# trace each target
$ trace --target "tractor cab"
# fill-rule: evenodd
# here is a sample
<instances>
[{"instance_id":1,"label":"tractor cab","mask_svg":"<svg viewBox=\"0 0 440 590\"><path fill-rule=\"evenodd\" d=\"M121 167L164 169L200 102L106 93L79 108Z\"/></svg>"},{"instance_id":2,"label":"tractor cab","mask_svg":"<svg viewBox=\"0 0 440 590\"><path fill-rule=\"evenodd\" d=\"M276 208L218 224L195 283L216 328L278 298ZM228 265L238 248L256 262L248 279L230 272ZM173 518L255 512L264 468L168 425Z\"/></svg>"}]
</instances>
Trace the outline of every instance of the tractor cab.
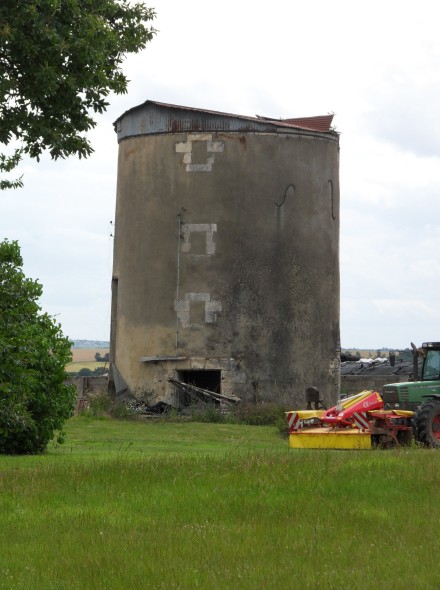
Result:
<instances>
[{"instance_id":1,"label":"tractor cab","mask_svg":"<svg viewBox=\"0 0 440 590\"><path fill-rule=\"evenodd\" d=\"M440 342L429 343L423 343L422 347L419 349L423 359L421 374L421 381L425 381L440 380Z\"/></svg>"},{"instance_id":2,"label":"tractor cab","mask_svg":"<svg viewBox=\"0 0 440 590\"><path fill-rule=\"evenodd\" d=\"M419 407L440 393L440 342L425 342L418 348L412 343L414 363L413 380L406 382L388 384L383 387L382 397L386 407L397 409L417 411ZM418 363L420 356L422 359L422 365L419 375Z\"/></svg>"}]
</instances>

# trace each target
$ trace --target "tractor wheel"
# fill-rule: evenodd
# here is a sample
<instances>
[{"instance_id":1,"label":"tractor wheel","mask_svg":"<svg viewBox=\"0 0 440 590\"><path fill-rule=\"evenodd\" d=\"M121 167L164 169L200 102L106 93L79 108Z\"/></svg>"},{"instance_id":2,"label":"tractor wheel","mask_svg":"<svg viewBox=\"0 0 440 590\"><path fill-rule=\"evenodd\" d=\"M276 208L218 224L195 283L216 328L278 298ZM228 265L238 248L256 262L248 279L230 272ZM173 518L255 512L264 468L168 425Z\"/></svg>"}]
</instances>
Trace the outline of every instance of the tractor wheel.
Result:
<instances>
[{"instance_id":1,"label":"tractor wheel","mask_svg":"<svg viewBox=\"0 0 440 590\"><path fill-rule=\"evenodd\" d=\"M420 407L415 416L416 434L417 440L423 444L435 448L440 448L440 400L433 400L426 403Z\"/></svg>"}]
</instances>

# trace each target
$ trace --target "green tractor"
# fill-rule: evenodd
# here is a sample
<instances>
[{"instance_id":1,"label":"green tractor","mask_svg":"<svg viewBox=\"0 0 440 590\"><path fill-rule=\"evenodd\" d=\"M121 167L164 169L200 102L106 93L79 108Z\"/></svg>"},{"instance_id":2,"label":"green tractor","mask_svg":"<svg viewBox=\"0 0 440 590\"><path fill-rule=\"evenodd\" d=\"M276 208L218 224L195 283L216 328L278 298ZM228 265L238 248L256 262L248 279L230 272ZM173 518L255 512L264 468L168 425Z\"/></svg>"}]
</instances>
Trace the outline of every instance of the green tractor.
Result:
<instances>
[{"instance_id":1,"label":"green tractor","mask_svg":"<svg viewBox=\"0 0 440 590\"><path fill-rule=\"evenodd\" d=\"M425 445L440 449L440 342L426 342L418 349L412 342L413 354L413 381L384 385L382 397L386 406L393 409L410 410L414 411L413 427L415 439ZM419 375L419 357L422 358L421 370Z\"/></svg>"}]
</instances>

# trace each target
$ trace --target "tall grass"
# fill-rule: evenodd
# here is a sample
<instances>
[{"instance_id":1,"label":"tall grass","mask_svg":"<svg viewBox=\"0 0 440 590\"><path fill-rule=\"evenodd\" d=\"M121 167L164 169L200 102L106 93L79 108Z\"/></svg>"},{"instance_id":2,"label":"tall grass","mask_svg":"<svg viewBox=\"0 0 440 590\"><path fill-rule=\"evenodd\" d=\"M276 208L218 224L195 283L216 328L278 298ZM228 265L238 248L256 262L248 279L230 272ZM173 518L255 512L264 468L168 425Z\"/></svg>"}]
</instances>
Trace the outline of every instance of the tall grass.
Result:
<instances>
[{"instance_id":1,"label":"tall grass","mask_svg":"<svg viewBox=\"0 0 440 590\"><path fill-rule=\"evenodd\" d=\"M440 514L437 498L440 488L439 453L418 449L387 451L291 451L273 428L222 424L129 423L105 420L75 419L68 426L68 442L39 457L0 457L0 589L181 589L356 588L432 588L438 586L438 526Z\"/></svg>"}]
</instances>

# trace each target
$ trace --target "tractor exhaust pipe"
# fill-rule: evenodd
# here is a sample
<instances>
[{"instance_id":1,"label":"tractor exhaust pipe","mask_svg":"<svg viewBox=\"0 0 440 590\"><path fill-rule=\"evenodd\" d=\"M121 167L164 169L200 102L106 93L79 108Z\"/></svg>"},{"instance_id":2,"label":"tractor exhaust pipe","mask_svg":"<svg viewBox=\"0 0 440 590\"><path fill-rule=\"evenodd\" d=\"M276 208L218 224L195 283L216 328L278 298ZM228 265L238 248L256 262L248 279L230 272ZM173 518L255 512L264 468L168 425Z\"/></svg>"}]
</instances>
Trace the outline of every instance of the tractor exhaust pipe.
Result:
<instances>
[{"instance_id":1,"label":"tractor exhaust pipe","mask_svg":"<svg viewBox=\"0 0 440 590\"><path fill-rule=\"evenodd\" d=\"M413 381L417 381L419 380L418 369L418 350L416 346L412 341L411 343L413 358Z\"/></svg>"}]
</instances>

